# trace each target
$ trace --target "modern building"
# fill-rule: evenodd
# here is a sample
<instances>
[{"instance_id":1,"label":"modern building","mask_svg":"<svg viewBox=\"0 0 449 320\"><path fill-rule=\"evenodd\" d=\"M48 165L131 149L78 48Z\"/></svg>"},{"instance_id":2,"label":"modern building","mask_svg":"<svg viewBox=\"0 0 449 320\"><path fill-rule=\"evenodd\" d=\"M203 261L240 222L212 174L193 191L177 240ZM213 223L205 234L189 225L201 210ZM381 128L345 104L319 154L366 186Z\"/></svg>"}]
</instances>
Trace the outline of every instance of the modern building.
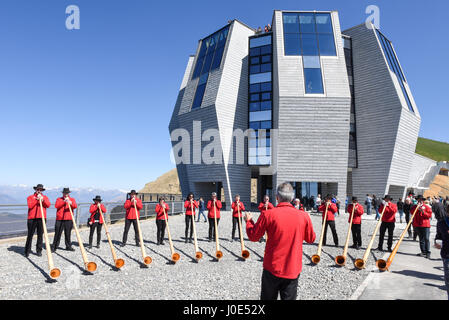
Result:
<instances>
[{"instance_id":1,"label":"modern building","mask_svg":"<svg viewBox=\"0 0 449 320\"><path fill-rule=\"evenodd\" d=\"M177 167L183 195L190 192L207 197L215 190L229 202L235 194L240 194L243 202L249 203L251 194L251 179L257 179L257 196L271 195L276 186L285 181L293 183L298 197L334 194L343 201L348 196L358 196L362 201L367 193L382 196L387 193L395 199L404 196L411 184L418 184L409 176L417 159L415 151L421 119L408 82L391 41L372 25L363 24L341 31L338 12L280 11L275 9L270 31L261 33L237 20L233 20L217 31L199 41L196 53L189 58L169 127L171 134L177 129L185 129L189 137L189 151L185 147L180 153L179 146L186 135L172 134L175 156L184 159ZM239 152L241 132L246 132L243 153ZM211 139L210 129L218 129L219 135ZM214 149L211 161L211 140L220 147Z\"/></svg>"}]
</instances>

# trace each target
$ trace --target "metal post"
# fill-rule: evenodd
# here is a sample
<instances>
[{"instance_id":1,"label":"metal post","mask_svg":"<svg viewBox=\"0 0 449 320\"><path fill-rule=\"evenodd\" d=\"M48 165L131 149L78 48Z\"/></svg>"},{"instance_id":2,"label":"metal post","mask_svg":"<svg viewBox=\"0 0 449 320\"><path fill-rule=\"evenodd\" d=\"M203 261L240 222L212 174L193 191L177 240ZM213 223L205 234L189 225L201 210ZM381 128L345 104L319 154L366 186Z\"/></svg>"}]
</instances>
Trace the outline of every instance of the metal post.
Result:
<instances>
[{"instance_id":1,"label":"metal post","mask_svg":"<svg viewBox=\"0 0 449 320\"><path fill-rule=\"evenodd\" d=\"M171 212L172 217L174 213L174 203L172 200L171 205L172 209Z\"/></svg>"},{"instance_id":2,"label":"metal post","mask_svg":"<svg viewBox=\"0 0 449 320\"><path fill-rule=\"evenodd\" d=\"M80 211L79 213L80 208L78 206L75 211L75 219L77 227L79 227L79 221Z\"/></svg>"}]
</instances>

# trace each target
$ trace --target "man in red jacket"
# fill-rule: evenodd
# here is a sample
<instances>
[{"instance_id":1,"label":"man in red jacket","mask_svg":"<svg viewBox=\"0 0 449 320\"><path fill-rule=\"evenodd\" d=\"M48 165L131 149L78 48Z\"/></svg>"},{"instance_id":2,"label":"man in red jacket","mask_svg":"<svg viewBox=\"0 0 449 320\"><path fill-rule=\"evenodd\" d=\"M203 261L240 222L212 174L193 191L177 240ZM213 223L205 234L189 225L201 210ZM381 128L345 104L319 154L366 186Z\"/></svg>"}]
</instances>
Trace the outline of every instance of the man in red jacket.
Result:
<instances>
[{"instance_id":1,"label":"man in red jacket","mask_svg":"<svg viewBox=\"0 0 449 320\"><path fill-rule=\"evenodd\" d=\"M338 244L338 237L335 224L335 214L338 210L338 209L335 203L332 203L332 199L330 195L328 195L325 199L325 203L322 204L318 209L318 211L323 213L322 218L323 220L325 215L326 210L326 206L328 206L328 208L325 228L324 231L323 242L323 246L327 245L326 244L327 232L328 226L330 227L332 232L334 243L334 244L337 248Z\"/></svg>"},{"instance_id":2,"label":"man in red jacket","mask_svg":"<svg viewBox=\"0 0 449 320\"><path fill-rule=\"evenodd\" d=\"M97 232L97 248L100 248L101 236L101 232L102 226L104 222L103 218L99 211L100 209L103 215L106 213L106 207L101 203L102 201L101 196L97 195L93 200L94 204L91 205L89 210L90 214L89 224L90 228L89 241L89 249L92 249L93 236L96 228Z\"/></svg>"},{"instance_id":3,"label":"man in red jacket","mask_svg":"<svg viewBox=\"0 0 449 320\"><path fill-rule=\"evenodd\" d=\"M211 195L211 200L208 201L207 207L208 211L209 229L209 242L213 241L212 240L212 236L213 236L213 240L216 241L215 232L215 224L214 220L216 216L217 224L217 228L220 218L220 209L222 208L222 204L220 200L217 199L217 195L214 191Z\"/></svg>"},{"instance_id":4,"label":"man in red jacket","mask_svg":"<svg viewBox=\"0 0 449 320\"><path fill-rule=\"evenodd\" d=\"M168 204L164 202L166 198L162 197L159 200L159 204L155 207L156 214L157 236L157 245L164 245L163 238L164 240L165 227L166 229L167 222L166 217L168 220L168 213L170 209Z\"/></svg>"},{"instance_id":5,"label":"man in red jacket","mask_svg":"<svg viewBox=\"0 0 449 320\"><path fill-rule=\"evenodd\" d=\"M231 240L232 243L235 239L234 238L236 227L238 226L239 220L242 216L242 212L245 211L245 207L243 203L240 200L240 195L236 195L235 197L235 201L233 202L231 208L232 206L233 219L232 217L233 222ZM238 232L239 234L239 238L241 241L240 236L240 232Z\"/></svg>"},{"instance_id":6,"label":"man in red jacket","mask_svg":"<svg viewBox=\"0 0 449 320\"><path fill-rule=\"evenodd\" d=\"M398 210L396 204L392 203L392 198L388 195L386 195L383 200L383 201L378 210L381 215L385 206L385 210L383 215L381 224L380 229L378 249L379 251L383 251L383 244L385 232L388 230L388 241L387 239L388 252L392 252L392 247L394 230L395 226L395 216Z\"/></svg>"},{"instance_id":7,"label":"man in red jacket","mask_svg":"<svg viewBox=\"0 0 449 320\"><path fill-rule=\"evenodd\" d=\"M137 193L138 194L135 190L131 190L130 194L130 198L125 202L124 207L126 209L125 226L122 243L121 245L122 247L126 245L129 229L131 224L133 224L135 235L135 239L136 247L140 245L138 234L137 218L140 218L140 211L143 207L142 201L137 197ZM135 211L137 207L137 212Z\"/></svg>"},{"instance_id":8,"label":"man in red jacket","mask_svg":"<svg viewBox=\"0 0 449 320\"><path fill-rule=\"evenodd\" d=\"M351 219L351 215L354 208L354 210L352 224L351 229L353 237L353 244L352 248L359 250L362 245L361 230L362 215L364 214L364 210L363 206L358 203L358 201L357 197L352 197L352 203L348 205L347 210L349 214L348 223L350 223Z\"/></svg>"},{"instance_id":9,"label":"man in red jacket","mask_svg":"<svg viewBox=\"0 0 449 320\"><path fill-rule=\"evenodd\" d=\"M36 253L38 256L42 256L43 238L43 231L42 216L41 211L40 202L42 202L42 210L44 215L44 219L47 219L46 213L46 209L50 207L51 204L48 197L42 194L45 189L42 184L38 184L35 188L34 186L35 193L27 198L28 210L28 216L27 225L28 233L26 241L25 250L25 256L28 257L31 250L32 241L35 231L37 231Z\"/></svg>"},{"instance_id":10,"label":"man in red jacket","mask_svg":"<svg viewBox=\"0 0 449 320\"><path fill-rule=\"evenodd\" d=\"M69 206L71 207L72 211L77 208L76 200L68 195L72 192L68 188L64 188L62 192L63 196L56 200L55 207L57 210L56 214L55 231L54 239L52 248L52 252L54 252L58 249L60 241L62 235L62 231L64 231L66 250L70 251L74 251L74 250L71 244L71 233L73 226L72 215Z\"/></svg>"},{"instance_id":11,"label":"man in red jacket","mask_svg":"<svg viewBox=\"0 0 449 320\"><path fill-rule=\"evenodd\" d=\"M432 216L432 210L430 206L424 203L424 199L421 195L417 197L418 203L411 208L410 212L413 214L418 206L417 211L413 220L413 226L415 229L419 238L421 253L416 254L419 256L422 256L430 259L431 254L430 249L430 219Z\"/></svg>"},{"instance_id":12,"label":"man in red jacket","mask_svg":"<svg viewBox=\"0 0 449 320\"><path fill-rule=\"evenodd\" d=\"M265 195L262 202L259 204L258 208L261 213L261 214L268 210L274 209L274 205L270 202L270 199L268 195ZM265 240L262 236L259 241L260 242L264 242ZM266 234L265 237L266 239Z\"/></svg>"},{"instance_id":13,"label":"man in red jacket","mask_svg":"<svg viewBox=\"0 0 449 320\"><path fill-rule=\"evenodd\" d=\"M196 209L197 207L198 209L198 202L194 199L194 195L193 193L189 193L186 200L184 204L185 210L186 208L185 215L185 243L189 242L190 243L194 242L193 241L193 221L195 217ZM190 229L190 237L188 237L189 231L189 227Z\"/></svg>"},{"instance_id":14,"label":"man in red jacket","mask_svg":"<svg viewBox=\"0 0 449 320\"><path fill-rule=\"evenodd\" d=\"M293 207L291 203L294 196L294 192L292 186L288 183L283 183L277 187L276 198L278 202L277 207L271 210L266 211L261 214L256 223L253 222L251 213L246 213L245 218L247 235L251 241L256 242L267 232L268 236L263 262L263 269L261 289L261 300L276 300L279 293L282 300L295 300L297 295L298 279L302 269L302 245L304 240L308 243L313 243L316 237L310 217L306 214L298 214L298 210Z\"/></svg>"}]
</instances>

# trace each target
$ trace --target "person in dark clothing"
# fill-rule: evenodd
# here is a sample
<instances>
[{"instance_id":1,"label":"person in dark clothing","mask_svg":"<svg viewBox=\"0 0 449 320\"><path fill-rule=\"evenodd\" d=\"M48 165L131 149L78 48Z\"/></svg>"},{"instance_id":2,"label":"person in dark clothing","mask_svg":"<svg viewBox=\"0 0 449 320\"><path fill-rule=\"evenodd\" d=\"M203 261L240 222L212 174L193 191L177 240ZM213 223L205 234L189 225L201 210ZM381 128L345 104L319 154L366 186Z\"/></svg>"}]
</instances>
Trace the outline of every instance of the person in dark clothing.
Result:
<instances>
[{"instance_id":1,"label":"person in dark clothing","mask_svg":"<svg viewBox=\"0 0 449 320\"><path fill-rule=\"evenodd\" d=\"M412 204L410 198L406 198L405 202L403 206L404 216L405 214L405 220L407 224L409 223L410 219L410 211ZM408 230L408 237L411 238L412 236L412 225Z\"/></svg>"},{"instance_id":2,"label":"person in dark clothing","mask_svg":"<svg viewBox=\"0 0 449 320\"><path fill-rule=\"evenodd\" d=\"M440 253L443 262L444 274L445 283L449 301L449 210L446 210L446 214L444 218L437 223L437 232L441 235L442 245Z\"/></svg>"},{"instance_id":3,"label":"person in dark clothing","mask_svg":"<svg viewBox=\"0 0 449 320\"><path fill-rule=\"evenodd\" d=\"M438 199L437 199L432 207L432 210L437 221L438 222L439 222L445 219L446 215L446 211L442 202ZM434 241L435 244L436 242L436 240L442 240L441 234L439 233L438 228L436 234Z\"/></svg>"},{"instance_id":4,"label":"person in dark clothing","mask_svg":"<svg viewBox=\"0 0 449 320\"><path fill-rule=\"evenodd\" d=\"M403 203L402 198L399 198L399 201L397 203L397 207L400 218L400 223L402 223L404 214L403 208L404 206L404 201Z\"/></svg>"}]
</instances>

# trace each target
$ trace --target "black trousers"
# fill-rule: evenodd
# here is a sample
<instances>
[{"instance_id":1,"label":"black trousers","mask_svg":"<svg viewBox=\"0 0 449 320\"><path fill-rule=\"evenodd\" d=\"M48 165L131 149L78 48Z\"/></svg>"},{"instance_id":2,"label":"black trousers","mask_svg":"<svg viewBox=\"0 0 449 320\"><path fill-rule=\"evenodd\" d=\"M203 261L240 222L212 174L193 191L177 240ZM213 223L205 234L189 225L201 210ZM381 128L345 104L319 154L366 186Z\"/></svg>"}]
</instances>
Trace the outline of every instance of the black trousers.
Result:
<instances>
[{"instance_id":1,"label":"black trousers","mask_svg":"<svg viewBox=\"0 0 449 320\"><path fill-rule=\"evenodd\" d=\"M36 252L38 253L42 251L43 245L43 229L42 220L41 218L38 218L34 219L28 219L27 222L28 235L27 236L25 248L25 253L29 253L31 251L32 239L35 232L37 229L37 235Z\"/></svg>"},{"instance_id":2,"label":"black trousers","mask_svg":"<svg viewBox=\"0 0 449 320\"><path fill-rule=\"evenodd\" d=\"M215 227L214 218L208 218L209 222L209 240L213 239L216 240L215 237ZM219 223L220 218L217 218L217 228Z\"/></svg>"},{"instance_id":3,"label":"black trousers","mask_svg":"<svg viewBox=\"0 0 449 320\"><path fill-rule=\"evenodd\" d=\"M101 237L102 224L96 222L91 225L90 226L89 243L90 247L92 245L94 232L95 232L95 228L97 231L97 243L98 247L100 245Z\"/></svg>"},{"instance_id":4,"label":"black trousers","mask_svg":"<svg viewBox=\"0 0 449 320\"><path fill-rule=\"evenodd\" d=\"M353 240L353 244L360 247L362 246L361 229L361 224L353 224L351 228L352 232Z\"/></svg>"},{"instance_id":5,"label":"black trousers","mask_svg":"<svg viewBox=\"0 0 449 320\"><path fill-rule=\"evenodd\" d=\"M162 242L164 238L165 231L166 225L166 220L156 220L157 232L157 242L158 244L162 243Z\"/></svg>"},{"instance_id":6,"label":"black trousers","mask_svg":"<svg viewBox=\"0 0 449 320\"><path fill-rule=\"evenodd\" d=\"M404 212L405 216L405 220L407 224L409 223L410 219L410 212ZM414 233L414 231L415 231L413 226L411 225L408 230L408 234L410 238L412 235L412 229Z\"/></svg>"},{"instance_id":7,"label":"black trousers","mask_svg":"<svg viewBox=\"0 0 449 320\"><path fill-rule=\"evenodd\" d=\"M187 240L189 231L190 228L190 238L194 237L193 236L193 215L185 215L185 237Z\"/></svg>"},{"instance_id":8,"label":"black trousers","mask_svg":"<svg viewBox=\"0 0 449 320\"><path fill-rule=\"evenodd\" d=\"M239 217L233 217L232 235L231 239L234 239L235 231L237 230L239 238L241 241L240 236L240 232L238 227L239 223Z\"/></svg>"},{"instance_id":9,"label":"black trousers","mask_svg":"<svg viewBox=\"0 0 449 320\"><path fill-rule=\"evenodd\" d=\"M279 293L281 300L296 300L297 294L298 280L299 276L295 279L286 279L277 277L272 274L267 270L263 270L262 278L261 291L261 300L277 300Z\"/></svg>"},{"instance_id":10,"label":"black trousers","mask_svg":"<svg viewBox=\"0 0 449 320\"><path fill-rule=\"evenodd\" d=\"M388 238L387 243L388 249L391 249L392 247L394 230L395 228L395 222L382 222L380 228L379 243L378 248L382 249L384 240L385 233L388 229Z\"/></svg>"},{"instance_id":11,"label":"black trousers","mask_svg":"<svg viewBox=\"0 0 449 320\"><path fill-rule=\"evenodd\" d=\"M332 232L334 243L337 247L338 245L338 236L336 231L335 222L336 221L326 221L325 229L324 230L323 245L326 245L326 241L328 225L330 227Z\"/></svg>"},{"instance_id":12,"label":"black trousers","mask_svg":"<svg viewBox=\"0 0 449 320\"><path fill-rule=\"evenodd\" d=\"M135 219L125 219L125 226L123 236L123 243L125 244L127 241L128 234L131 224L133 224L133 226L135 234L135 239L136 245L140 244L139 239L138 233L137 220Z\"/></svg>"},{"instance_id":13,"label":"black trousers","mask_svg":"<svg viewBox=\"0 0 449 320\"><path fill-rule=\"evenodd\" d=\"M60 241L62 234L63 230L64 232L66 249L71 247L71 233L73 225L73 224L72 220L57 220L55 223L55 234L53 244L54 249L58 249Z\"/></svg>"}]
</instances>

